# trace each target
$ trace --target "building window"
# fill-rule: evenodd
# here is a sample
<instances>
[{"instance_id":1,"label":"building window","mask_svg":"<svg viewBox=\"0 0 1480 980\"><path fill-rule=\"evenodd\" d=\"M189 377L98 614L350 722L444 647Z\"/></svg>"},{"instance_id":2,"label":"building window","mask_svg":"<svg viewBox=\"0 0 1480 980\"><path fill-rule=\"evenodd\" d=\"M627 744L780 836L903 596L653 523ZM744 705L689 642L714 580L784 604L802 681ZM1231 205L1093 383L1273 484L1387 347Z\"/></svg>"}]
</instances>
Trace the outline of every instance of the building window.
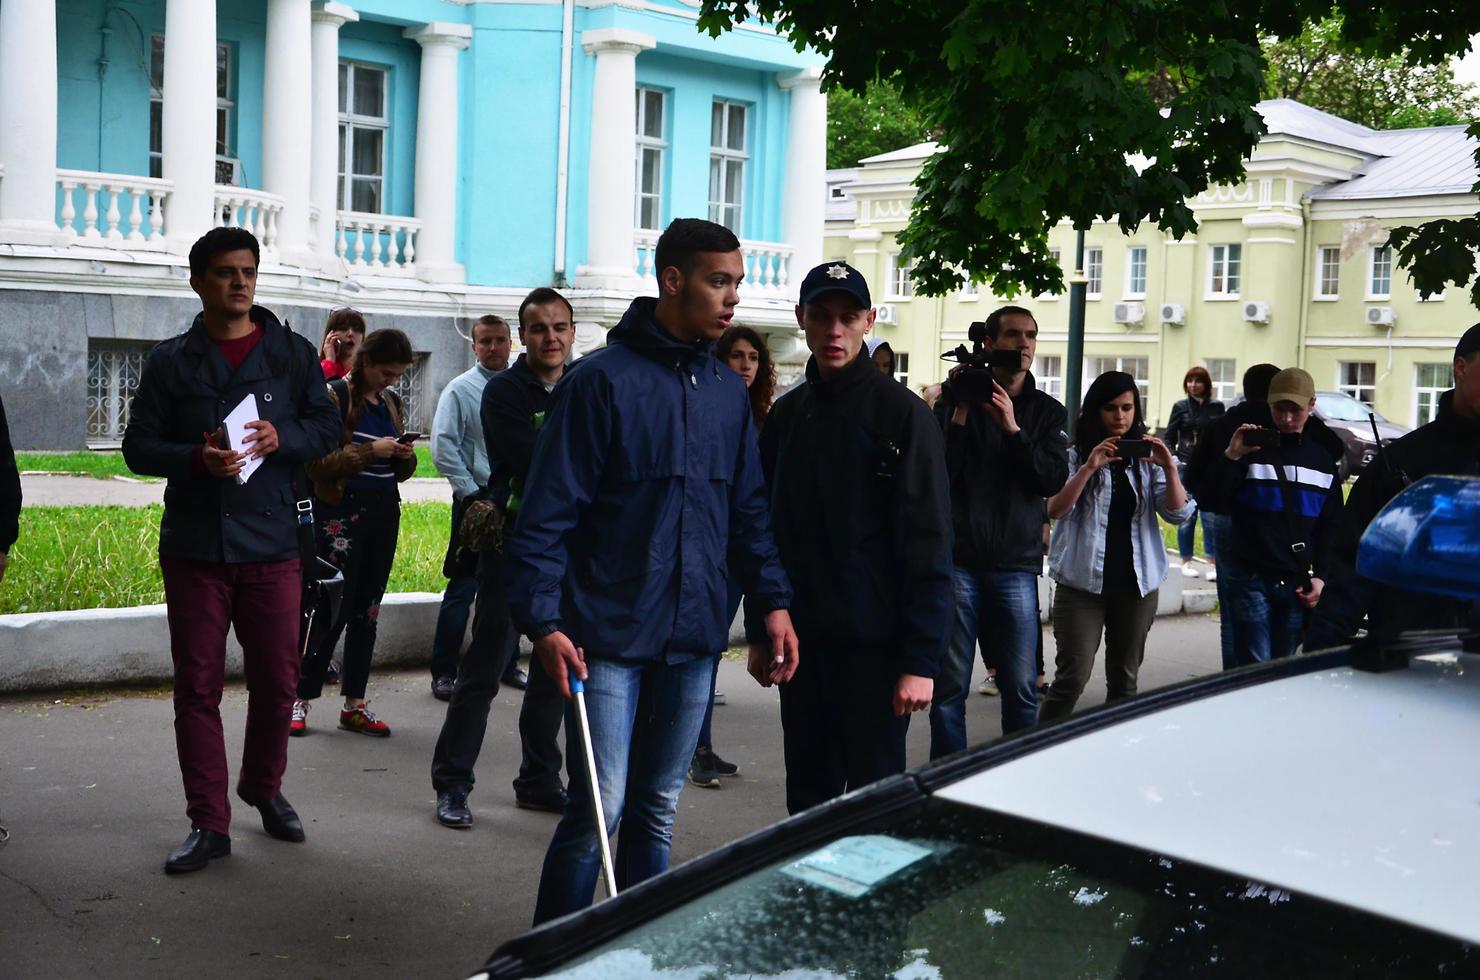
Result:
<instances>
[{"instance_id":1,"label":"building window","mask_svg":"<svg viewBox=\"0 0 1480 980\"><path fill-rule=\"evenodd\" d=\"M1365 404L1369 407L1373 406L1375 399L1376 362L1338 362L1338 390Z\"/></svg>"},{"instance_id":2,"label":"building window","mask_svg":"<svg viewBox=\"0 0 1480 980\"><path fill-rule=\"evenodd\" d=\"M339 66L339 121L338 198L341 210L378 214L385 212L385 164L388 129L387 100L388 71L382 68L343 60Z\"/></svg>"},{"instance_id":3,"label":"building window","mask_svg":"<svg viewBox=\"0 0 1480 980\"><path fill-rule=\"evenodd\" d=\"M1322 246L1318 251L1317 288L1316 299L1333 299L1339 296L1340 252L1339 246Z\"/></svg>"},{"instance_id":4,"label":"building window","mask_svg":"<svg viewBox=\"0 0 1480 980\"><path fill-rule=\"evenodd\" d=\"M216 49L216 78L217 98L216 121L216 163L215 183L227 185L241 184L235 152L233 87L231 50L229 44L217 44ZM165 36L157 33L151 37L150 65L149 176L156 178L162 177L162 133Z\"/></svg>"},{"instance_id":5,"label":"building window","mask_svg":"<svg viewBox=\"0 0 1480 980\"><path fill-rule=\"evenodd\" d=\"M1103 250L1099 246L1085 249L1085 269L1087 281L1087 299L1099 299L1102 293L1103 283Z\"/></svg>"},{"instance_id":6,"label":"building window","mask_svg":"<svg viewBox=\"0 0 1480 980\"><path fill-rule=\"evenodd\" d=\"M424 381L428 356L424 353L415 353L413 361L402 374L399 380L389 388L402 399L404 410L404 426L409 431L430 432L431 417L425 411L426 405Z\"/></svg>"},{"instance_id":7,"label":"building window","mask_svg":"<svg viewBox=\"0 0 1480 980\"><path fill-rule=\"evenodd\" d=\"M1147 277L1147 248L1143 246L1135 246L1128 249L1127 258L1127 275L1126 290L1127 298L1144 298L1146 293Z\"/></svg>"},{"instance_id":8,"label":"building window","mask_svg":"<svg viewBox=\"0 0 1480 980\"><path fill-rule=\"evenodd\" d=\"M1060 264L1061 249L1053 248L1049 250L1049 255L1053 264L1057 266ZM1059 295L1055 293L1046 293L1038 295L1037 299L1046 302L1058 300Z\"/></svg>"},{"instance_id":9,"label":"building window","mask_svg":"<svg viewBox=\"0 0 1480 980\"><path fill-rule=\"evenodd\" d=\"M1234 359L1207 359L1204 363L1212 382L1210 395L1212 399L1228 403L1236 396L1236 363Z\"/></svg>"},{"instance_id":10,"label":"building window","mask_svg":"<svg viewBox=\"0 0 1480 980\"><path fill-rule=\"evenodd\" d=\"M963 276L959 296L960 301L975 301L979 299L979 293L978 284L967 276Z\"/></svg>"},{"instance_id":11,"label":"building window","mask_svg":"<svg viewBox=\"0 0 1480 980\"><path fill-rule=\"evenodd\" d=\"M723 225L739 236L742 227L746 149L747 107L741 104L724 101L715 101L712 106L711 125L709 220Z\"/></svg>"},{"instance_id":12,"label":"building window","mask_svg":"<svg viewBox=\"0 0 1480 980\"><path fill-rule=\"evenodd\" d=\"M639 87L636 91L637 124L636 135L637 150L636 185L636 226L640 229L657 230L662 228L662 192L664 152L667 145L665 138L665 94L659 90Z\"/></svg>"},{"instance_id":13,"label":"building window","mask_svg":"<svg viewBox=\"0 0 1480 980\"><path fill-rule=\"evenodd\" d=\"M1392 265L1392 249L1390 245L1374 246L1371 251L1369 286L1369 298L1378 299L1385 299L1391 296Z\"/></svg>"},{"instance_id":14,"label":"building window","mask_svg":"<svg viewBox=\"0 0 1480 980\"><path fill-rule=\"evenodd\" d=\"M1241 262L1241 245L1237 244L1213 245L1210 250L1210 264L1208 293L1210 297L1238 297L1240 290Z\"/></svg>"},{"instance_id":15,"label":"building window","mask_svg":"<svg viewBox=\"0 0 1480 980\"><path fill-rule=\"evenodd\" d=\"M89 342L87 356L86 421L85 439L92 446L119 445L128 422L132 400L137 392L145 361L153 344L149 342Z\"/></svg>"},{"instance_id":16,"label":"building window","mask_svg":"<svg viewBox=\"0 0 1480 980\"><path fill-rule=\"evenodd\" d=\"M886 272L887 298L893 300L909 299L913 293L913 287L911 275L913 263L903 263L899 253L888 253L886 257Z\"/></svg>"},{"instance_id":17,"label":"building window","mask_svg":"<svg viewBox=\"0 0 1480 980\"><path fill-rule=\"evenodd\" d=\"M1120 371L1132 375L1141 394L1143 417L1150 419L1149 357L1100 356L1086 359L1086 371L1081 381L1082 394L1096 378L1107 371Z\"/></svg>"},{"instance_id":18,"label":"building window","mask_svg":"<svg viewBox=\"0 0 1480 980\"><path fill-rule=\"evenodd\" d=\"M1035 357L1031 370L1037 389L1062 402L1063 395L1062 358L1057 355Z\"/></svg>"},{"instance_id":19,"label":"building window","mask_svg":"<svg viewBox=\"0 0 1480 980\"><path fill-rule=\"evenodd\" d=\"M908 385L909 381L909 352L895 352L895 379L901 383Z\"/></svg>"},{"instance_id":20,"label":"building window","mask_svg":"<svg viewBox=\"0 0 1480 980\"><path fill-rule=\"evenodd\" d=\"M1415 366L1415 388L1416 398L1415 425L1421 426L1437 419L1439 397L1453 386L1452 365L1448 363L1422 363Z\"/></svg>"}]
</instances>

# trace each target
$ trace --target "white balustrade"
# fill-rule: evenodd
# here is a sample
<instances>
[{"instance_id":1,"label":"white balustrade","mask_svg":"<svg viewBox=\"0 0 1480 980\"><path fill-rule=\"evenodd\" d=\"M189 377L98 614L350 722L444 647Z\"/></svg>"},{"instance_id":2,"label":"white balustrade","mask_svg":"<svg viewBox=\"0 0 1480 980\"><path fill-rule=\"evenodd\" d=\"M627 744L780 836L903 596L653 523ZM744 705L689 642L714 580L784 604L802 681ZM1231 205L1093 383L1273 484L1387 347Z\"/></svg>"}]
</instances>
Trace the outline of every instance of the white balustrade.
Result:
<instances>
[{"instance_id":1,"label":"white balustrade","mask_svg":"<svg viewBox=\"0 0 1480 980\"><path fill-rule=\"evenodd\" d=\"M791 284L791 262L795 250L788 244L748 241L741 241L741 250L744 278L740 288L741 301L753 298L795 300L794 290ZM656 279L655 257L658 232L638 231L634 236L634 273L645 282Z\"/></svg>"},{"instance_id":2,"label":"white balustrade","mask_svg":"<svg viewBox=\"0 0 1480 980\"><path fill-rule=\"evenodd\" d=\"M259 190L216 184L214 200L214 227L239 227L251 232L258 240L260 248L264 251L276 250L278 221L284 206L284 201L280 196Z\"/></svg>"},{"instance_id":3,"label":"white balustrade","mask_svg":"<svg viewBox=\"0 0 1480 980\"><path fill-rule=\"evenodd\" d=\"M416 218L339 210L335 227L334 252L349 268L384 275L415 275L416 240L422 230L422 222Z\"/></svg>"},{"instance_id":4,"label":"white balustrade","mask_svg":"<svg viewBox=\"0 0 1480 980\"><path fill-rule=\"evenodd\" d=\"M172 182L154 178L70 170L57 170L58 203L57 226L71 244L129 248L139 247L162 248L164 244L164 203L173 190ZM81 190L82 229L77 228L79 187ZM123 208L128 208L126 220Z\"/></svg>"}]
</instances>

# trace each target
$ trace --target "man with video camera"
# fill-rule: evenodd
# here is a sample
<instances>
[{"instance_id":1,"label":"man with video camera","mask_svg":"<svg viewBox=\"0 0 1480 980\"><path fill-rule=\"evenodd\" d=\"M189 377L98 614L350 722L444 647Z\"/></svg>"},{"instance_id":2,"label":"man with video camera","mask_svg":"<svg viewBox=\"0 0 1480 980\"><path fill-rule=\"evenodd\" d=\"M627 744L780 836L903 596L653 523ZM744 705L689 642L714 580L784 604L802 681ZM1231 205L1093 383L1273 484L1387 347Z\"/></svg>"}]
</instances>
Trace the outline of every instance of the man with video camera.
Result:
<instances>
[{"instance_id":1,"label":"man with video camera","mask_svg":"<svg viewBox=\"0 0 1480 980\"><path fill-rule=\"evenodd\" d=\"M1029 368L1035 356L1038 326L1031 312L1021 306L1003 306L969 331L974 348L969 354L963 345L947 356L957 360L934 411L945 432L955 537L953 580L955 609L946 658L937 682L931 717L931 759L938 758L966 747L965 705L979 624L991 637L1004 734L1034 725L1037 719L1035 651L1040 628L1037 583L1042 567L1042 529L1045 522L1045 499L1062 489L1069 473L1065 406L1036 387Z\"/></svg>"}]
</instances>

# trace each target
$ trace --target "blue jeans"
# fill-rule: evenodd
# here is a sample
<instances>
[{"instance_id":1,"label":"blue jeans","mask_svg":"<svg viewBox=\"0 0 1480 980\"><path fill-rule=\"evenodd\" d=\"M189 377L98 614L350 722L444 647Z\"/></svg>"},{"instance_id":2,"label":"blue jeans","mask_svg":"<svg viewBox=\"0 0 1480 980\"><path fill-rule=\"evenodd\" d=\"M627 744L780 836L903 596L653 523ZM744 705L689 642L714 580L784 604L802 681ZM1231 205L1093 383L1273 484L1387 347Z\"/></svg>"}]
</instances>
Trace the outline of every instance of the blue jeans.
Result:
<instances>
[{"instance_id":1,"label":"blue jeans","mask_svg":"<svg viewBox=\"0 0 1480 980\"><path fill-rule=\"evenodd\" d=\"M1223 616L1232 621L1235 667L1291 656L1301 640L1309 613L1297 598L1294 581L1282 581L1239 565L1226 557L1220 564L1218 583L1228 602Z\"/></svg>"},{"instance_id":2,"label":"blue jeans","mask_svg":"<svg viewBox=\"0 0 1480 980\"><path fill-rule=\"evenodd\" d=\"M1001 701L1003 734L1033 726L1038 720L1035 653L1040 633L1037 576L1028 572L978 572L959 567L953 568L954 611L952 628L930 712L932 760L966 748L965 704L969 691L978 626L991 632L996 681Z\"/></svg>"},{"instance_id":3,"label":"blue jeans","mask_svg":"<svg viewBox=\"0 0 1480 980\"><path fill-rule=\"evenodd\" d=\"M1232 518L1228 515L1203 511L1202 515L1205 549L1209 557L1215 558L1232 553ZM1223 574L1221 565L1215 584L1219 607L1221 657L1223 670L1232 669L1236 664L1234 653L1233 620L1229 610L1229 600L1226 594Z\"/></svg>"},{"instance_id":4,"label":"blue jeans","mask_svg":"<svg viewBox=\"0 0 1480 980\"><path fill-rule=\"evenodd\" d=\"M701 657L680 664L642 664L587 660L586 701L607 834L616 829L618 839L614 861L619 892L667 870L676 805L693 754L706 704L710 701L713 658ZM567 754L571 774L568 803L545 856L534 917L535 925L585 908L592 903L600 870L597 832L573 703L566 710Z\"/></svg>"},{"instance_id":5,"label":"blue jeans","mask_svg":"<svg viewBox=\"0 0 1480 980\"><path fill-rule=\"evenodd\" d=\"M472 605L477 593L477 575L468 575L449 579L439 610L433 640L431 671L433 678L456 676L461 652Z\"/></svg>"}]
</instances>

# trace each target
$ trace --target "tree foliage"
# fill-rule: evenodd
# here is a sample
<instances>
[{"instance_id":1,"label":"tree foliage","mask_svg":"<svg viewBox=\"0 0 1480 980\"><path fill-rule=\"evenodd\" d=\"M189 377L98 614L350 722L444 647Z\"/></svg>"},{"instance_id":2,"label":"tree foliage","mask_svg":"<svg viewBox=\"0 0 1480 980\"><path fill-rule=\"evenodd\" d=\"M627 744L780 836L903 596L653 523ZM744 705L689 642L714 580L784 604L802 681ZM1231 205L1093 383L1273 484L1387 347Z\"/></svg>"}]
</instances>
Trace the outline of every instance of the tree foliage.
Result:
<instances>
[{"instance_id":1,"label":"tree foliage","mask_svg":"<svg viewBox=\"0 0 1480 980\"><path fill-rule=\"evenodd\" d=\"M941 294L957 287L963 272L1002 295L1059 289L1063 276L1046 251L1048 230L1064 219L1083 229L1098 221L1115 221L1128 234L1146 220L1179 239L1196 227L1189 200L1212 185L1242 181L1244 161L1265 131L1255 105L1265 89L1264 37L1298 37L1306 24L1332 15L1331 0L1124 0L1103 4L1067 4L1054 0L872 0L702 0L700 27L716 35L753 16L772 23L800 49L809 47L829 57L824 84L861 94L874 78L895 78L903 98L932 120L947 151L931 157L919 178L912 218L900 241L918 262L915 275L922 292ZM1480 5L1470 0L1433 0L1429 3L1340 6L1339 36L1349 50L1376 57L1402 55L1417 64L1436 64L1467 49L1469 36L1480 31ZM1443 280L1465 286L1474 276L1473 259L1461 270L1449 251L1430 252L1438 233L1398 236L1401 259L1419 284ZM1480 236L1479 215L1446 229L1466 241ZM1146 82L1161 77L1168 101L1161 107Z\"/></svg>"},{"instance_id":2,"label":"tree foliage","mask_svg":"<svg viewBox=\"0 0 1480 980\"><path fill-rule=\"evenodd\" d=\"M852 167L863 158L933 139L934 129L920 110L905 102L896 86L887 80L875 80L868 83L861 93L836 86L828 92L828 132L827 165L830 169Z\"/></svg>"}]
</instances>

